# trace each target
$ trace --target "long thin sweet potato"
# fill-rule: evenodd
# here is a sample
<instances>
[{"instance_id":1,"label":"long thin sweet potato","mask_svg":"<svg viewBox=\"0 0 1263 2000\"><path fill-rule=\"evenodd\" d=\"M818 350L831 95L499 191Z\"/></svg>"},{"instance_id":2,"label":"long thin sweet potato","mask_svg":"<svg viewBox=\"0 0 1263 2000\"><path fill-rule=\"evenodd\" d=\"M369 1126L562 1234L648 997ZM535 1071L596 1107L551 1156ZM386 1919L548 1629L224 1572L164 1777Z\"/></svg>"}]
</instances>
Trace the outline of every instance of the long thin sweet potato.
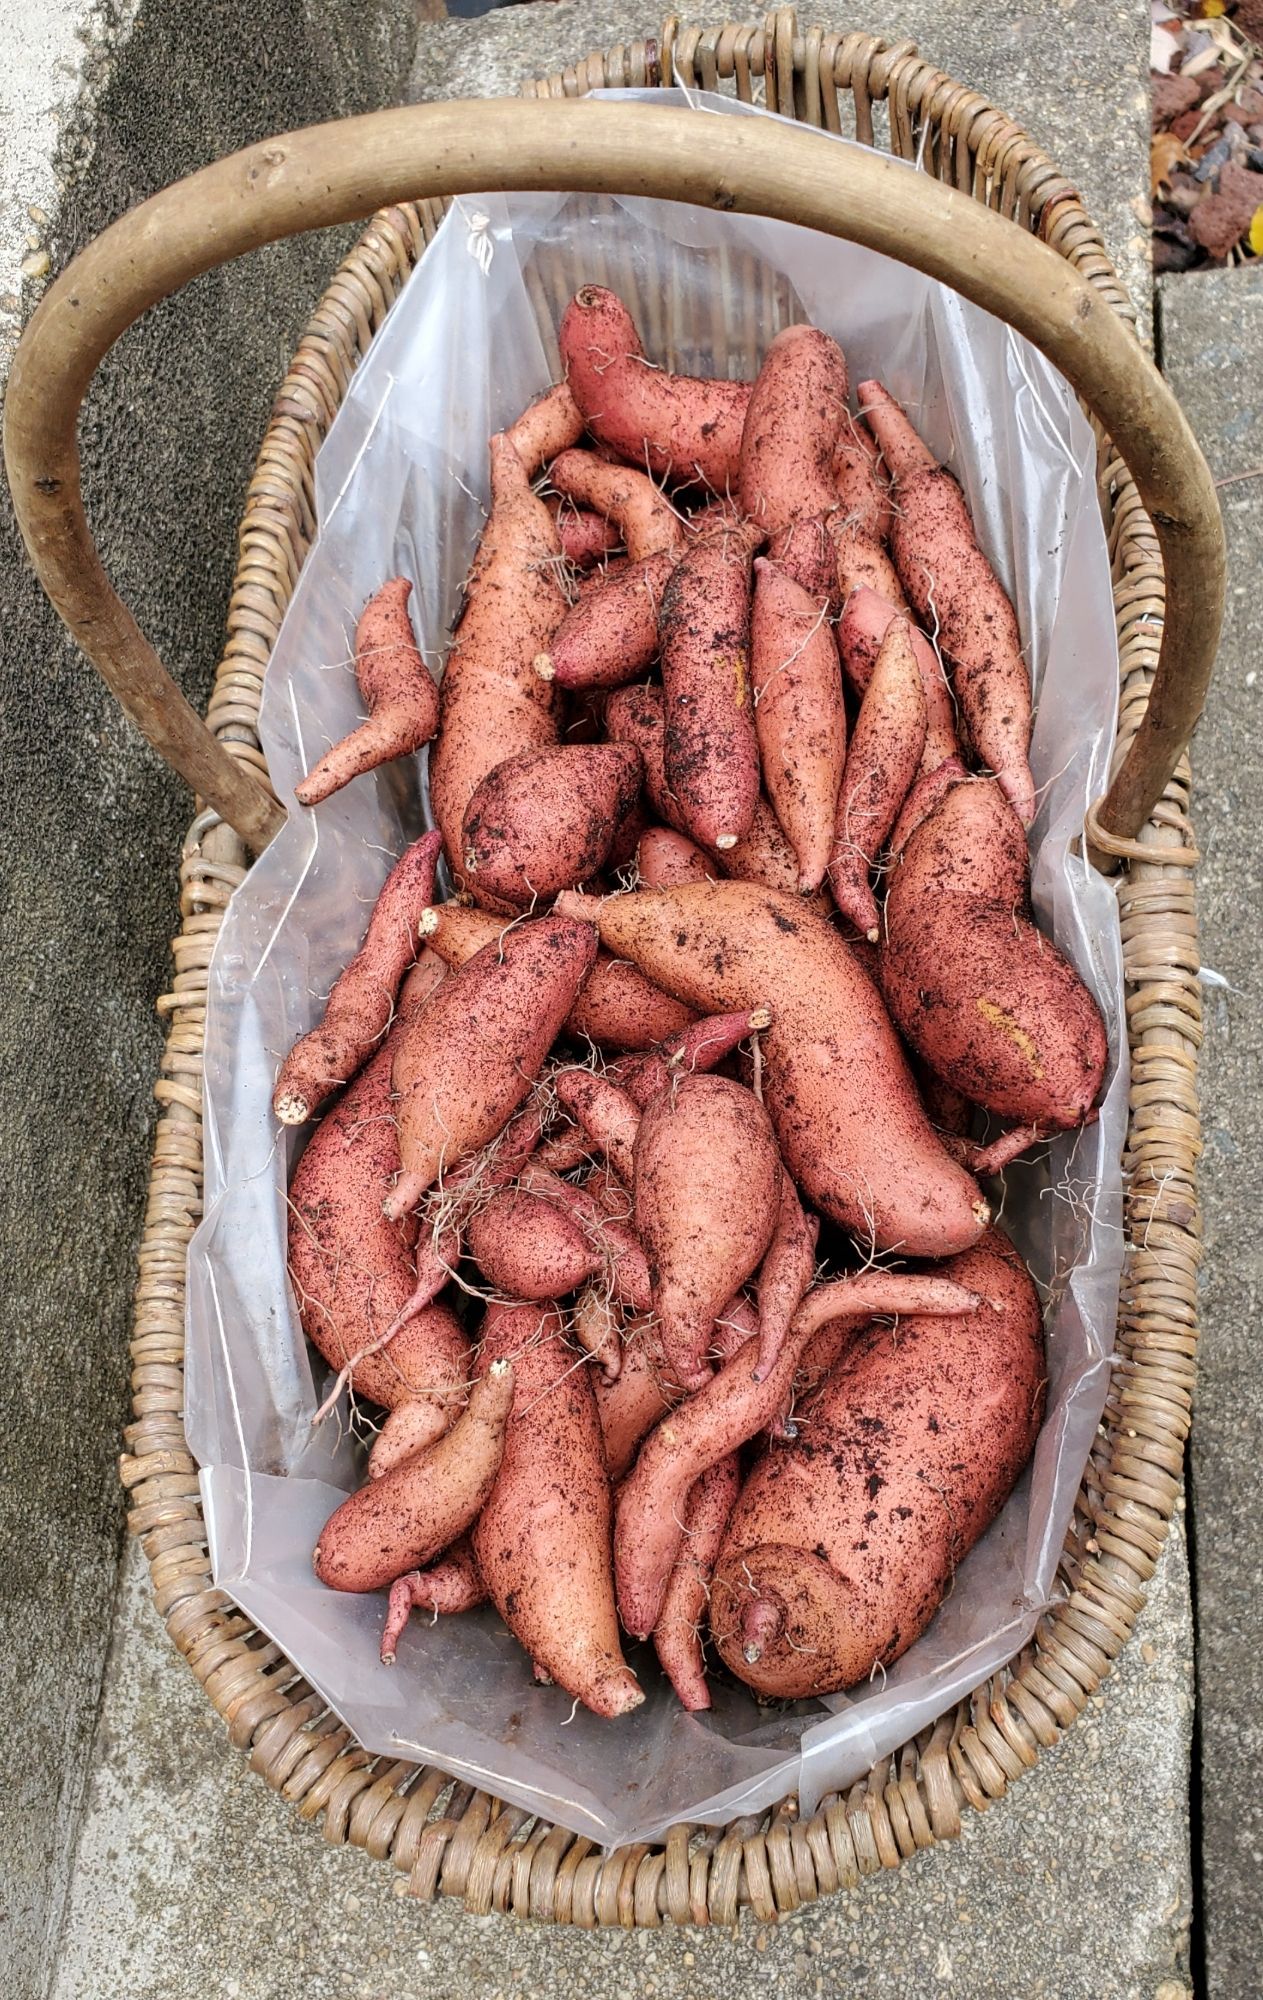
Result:
<instances>
[{"instance_id":1,"label":"long thin sweet potato","mask_svg":"<svg viewBox=\"0 0 1263 2000\"><path fill-rule=\"evenodd\" d=\"M652 1636L656 1653L682 1705L693 1713L709 1709L712 1700L707 1686L701 1633L709 1599L710 1578L741 1483L738 1455L733 1453L701 1475L687 1498L684 1517L684 1534Z\"/></svg>"},{"instance_id":2,"label":"long thin sweet potato","mask_svg":"<svg viewBox=\"0 0 1263 2000\"><path fill-rule=\"evenodd\" d=\"M837 648L850 683L861 698L868 689L880 648L891 623L902 615L895 605L865 585L851 593L836 629ZM909 632L921 677L926 707L926 737L921 769L929 772L948 759L959 755L954 702L941 662L926 636L910 623Z\"/></svg>"},{"instance_id":3,"label":"long thin sweet potato","mask_svg":"<svg viewBox=\"0 0 1263 2000\"><path fill-rule=\"evenodd\" d=\"M776 1226L760 1269L757 1286L758 1308L758 1347L755 1368L760 1379L771 1370L779 1356L792 1320L812 1282L819 1225L817 1217L805 1214L791 1178L782 1170Z\"/></svg>"},{"instance_id":4,"label":"long thin sweet potato","mask_svg":"<svg viewBox=\"0 0 1263 2000\"><path fill-rule=\"evenodd\" d=\"M829 860L829 883L839 910L871 943L880 935L880 913L868 878L921 763L926 733L926 707L921 676L906 622L898 620L888 626L856 723L837 802L836 823Z\"/></svg>"},{"instance_id":5,"label":"long thin sweet potato","mask_svg":"<svg viewBox=\"0 0 1263 2000\"><path fill-rule=\"evenodd\" d=\"M403 1027L392 1067L402 1172L384 1208L392 1219L407 1213L439 1176L495 1137L526 1097L596 957L592 933L555 916L516 925L452 974L438 989L415 1020Z\"/></svg>"},{"instance_id":6,"label":"long thin sweet potato","mask_svg":"<svg viewBox=\"0 0 1263 2000\"><path fill-rule=\"evenodd\" d=\"M881 997L833 927L799 900L746 884L727 882L595 899L564 893L557 909L595 924L605 944L705 1012L768 1005L773 1021L763 1038L763 1092L785 1165L812 1204L868 1244L917 1256L945 1256L975 1240L990 1216L977 1185L945 1152L925 1113Z\"/></svg>"},{"instance_id":7,"label":"long thin sweet potato","mask_svg":"<svg viewBox=\"0 0 1263 2000\"><path fill-rule=\"evenodd\" d=\"M696 541L680 560L664 593L660 627L663 685L665 778L687 833L702 844L722 852L730 849L750 830L761 784L749 673L751 561L759 539L758 529L721 527Z\"/></svg>"},{"instance_id":8,"label":"long thin sweet potato","mask_svg":"<svg viewBox=\"0 0 1263 2000\"><path fill-rule=\"evenodd\" d=\"M550 483L564 496L603 515L617 525L628 556L634 564L656 555L677 553L685 539L684 523L662 490L645 473L601 459L591 452L567 450L553 460L549 474Z\"/></svg>"},{"instance_id":9,"label":"long thin sweet potato","mask_svg":"<svg viewBox=\"0 0 1263 2000\"><path fill-rule=\"evenodd\" d=\"M953 684L976 756L992 769L1025 826L1034 818L1035 796L1028 758L1031 729L1031 685L1014 608L978 543L960 486L920 439L905 413L878 381L859 387L866 416L894 478L898 509L892 530L892 548L903 584L923 621L935 620L938 641L953 670Z\"/></svg>"},{"instance_id":10,"label":"long thin sweet potato","mask_svg":"<svg viewBox=\"0 0 1263 2000\"><path fill-rule=\"evenodd\" d=\"M751 629L751 654L756 706L755 718L764 782L780 824L798 858L800 889L811 892L821 885L830 856L846 754L846 720L836 648L825 601L812 599L779 565L761 557L755 561L755 587Z\"/></svg>"},{"instance_id":11,"label":"long thin sweet potato","mask_svg":"<svg viewBox=\"0 0 1263 2000\"><path fill-rule=\"evenodd\" d=\"M598 286L584 286L565 309L558 338L569 386L591 432L631 464L678 484L697 478L721 496L735 487L743 426L750 393L750 384L674 375L648 362L630 314L615 293Z\"/></svg>"},{"instance_id":12,"label":"long thin sweet potato","mask_svg":"<svg viewBox=\"0 0 1263 2000\"><path fill-rule=\"evenodd\" d=\"M440 837L431 832L412 844L390 872L374 907L361 948L332 988L322 1021L295 1044L278 1072L272 1100L274 1113L283 1124L300 1124L313 1117L335 1090L354 1076L390 1027L402 981L417 957L417 926L423 911L432 902Z\"/></svg>"},{"instance_id":13,"label":"long thin sweet potato","mask_svg":"<svg viewBox=\"0 0 1263 2000\"><path fill-rule=\"evenodd\" d=\"M352 778L392 760L415 752L434 737L439 721L439 691L436 683L417 647L406 605L413 586L408 578L398 577L383 585L366 606L358 622L355 637L355 668L358 685L371 717L330 749L294 790L301 805L313 806L345 786Z\"/></svg>"},{"instance_id":14,"label":"long thin sweet potato","mask_svg":"<svg viewBox=\"0 0 1263 2000\"><path fill-rule=\"evenodd\" d=\"M833 473L837 487L840 512L847 525L880 544L888 538L893 518L889 480L877 444L865 426L847 412L840 428L834 454Z\"/></svg>"},{"instance_id":15,"label":"long thin sweet potato","mask_svg":"<svg viewBox=\"0 0 1263 2000\"><path fill-rule=\"evenodd\" d=\"M621 1652L612 1582L610 1493L593 1390L586 1367L564 1341L559 1314L543 1306L490 1307L484 1323L479 1367L512 1361L518 1387L500 1469L472 1535L477 1563L491 1598L515 1637L555 1682L598 1714L617 1717L645 1699Z\"/></svg>"}]
</instances>

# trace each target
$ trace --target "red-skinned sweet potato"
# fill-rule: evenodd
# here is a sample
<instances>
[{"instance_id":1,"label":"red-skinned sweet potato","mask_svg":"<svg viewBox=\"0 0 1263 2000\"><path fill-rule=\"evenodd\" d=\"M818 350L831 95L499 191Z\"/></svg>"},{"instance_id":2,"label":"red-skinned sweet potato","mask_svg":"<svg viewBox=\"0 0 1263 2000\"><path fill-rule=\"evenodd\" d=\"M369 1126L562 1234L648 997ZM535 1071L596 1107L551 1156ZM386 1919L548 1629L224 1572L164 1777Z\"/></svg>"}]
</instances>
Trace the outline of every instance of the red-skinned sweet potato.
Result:
<instances>
[{"instance_id":1,"label":"red-skinned sweet potato","mask_svg":"<svg viewBox=\"0 0 1263 2000\"><path fill-rule=\"evenodd\" d=\"M770 1120L756 1098L740 1084L715 1076L695 1075L654 1097L641 1117L634 1145L635 1227L649 1262L653 1306L668 1367L685 1388L694 1389L709 1378L707 1353L717 1313L761 1263L776 1228L782 1173Z\"/></svg>"},{"instance_id":2,"label":"red-skinned sweet potato","mask_svg":"<svg viewBox=\"0 0 1263 2000\"><path fill-rule=\"evenodd\" d=\"M658 651L660 611L664 592L679 559L673 552L655 555L613 573L597 588L584 592L558 625L549 650L538 655L534 663L536 673L544 680L572 690L618 688L635 681L652 663Z\"/></svg>"},{"instance_id":3,"label":"red-skinned sweet potato","mask_svg":"<svg viewBox=\"0 0 1263 2000\"><path fill-rule=\"evenodd\" d=\"M534 478L543 466L557 454L577 444L583 436L584 421L567 383L563 381L542 392L503 434L518 456L528 476Z\"/></svg>"},{"instance_id":4,"label":"red-skinned sweet potato","mask_svg":"<svg viewBox=\"0 0 1263 2000\"><path fill-rule=\"evenodd\" d=\"M355 637L355 668L358 686L370 712L369 719L331 748L294 790L300 803L310 808L336 792L357 776L396 758L414 753L434 737L439 721L439 689L415 642L407 607L412 581L400 576L383 585L366 606L358 622Z\"/></svg>"},{"instance_id":5,"label":"red-skinned sweet potato","mask_svg":"<svg viewBox=\"0 0 1263 2000\"><path fill-rule=\"evenodd\" d=\"M592 509L616 524L629 557L633 563L679 550L685 538L685 525L666 495L645 473L606 461L589 452L569 450L559 455L550 466L549 481L564 497Z\"/></svg>"},{"instance_id":6,"label":"red-skinned sweet potato","mask_svg":"<svg viewBox=\"0 0 1263 2000\"><path fill-rule=\"evenodd\" d=\"M600 514L577 506L569 500L558 497L547 502L554 521L564 557L578 569L588 569L622 547L618 528Z\"/></svg>"},{"instance_id":7,"label":"red-skinned sweet potato","mask_svg":"<svg viewBox=\"0 0 1263 2000\"><path fill-rule=\"evenodd\" d=\"M414 1607L428 1612L431 1618L464 1612L486 1601L487 1594L468 1537L460 1537L439 1561L422 1570L409 1572L392 1582L380 1652L382 1664L393 1664L399 1639Z\"/></svg>"},{"instance_id":8,"label":"red-skinned sweet potato","mask_svg":"<svg viewBox=\"0 0 1263 2000\"><path fill-rule=\"evenodd\" d=\"M1022 824L995 780L973 780L953 785L910 835L890 876L881 963L883 990L904 1036L939 1077L997 1115L1051 1131L1081 1124L1100 1090L1108 1054L1104 1025L1093 997L1055 945L1037 929L1030 914L1028 849Z\"/></svg>"},{"instance_id":9,"label":"red-skinned sweet potato","mask_svg":"<svg viewBox=\"0 0 1263 2000\"><path fill-rule=\"evenodd\" d=\"M634 745L624 744L557 745L511 757L491 771L475 789L466 808L462 826L462 863L470 889L488 891L494 900L523 908L534 907L560 890L586 881L605 865L621 823L639 795L643 765Z\"/></svg>"},{"instance_id":10,"label":"red-skinned sweet potato","mask_svg":"<svg viewBox=\"0 0 1263 2000\"><path fill-rule=\"evenodd\" d=\"M273 1094L273 1111L283 1124L300 1124L312 1117L341 1085L351 1080L391 1026L401 983L417 956L417 924L432 899L440 840L434 832L412 844L390 872L376 903L361 948L333 986L320 1024L298 1040L280 1068Z\"/></svg>"},{"instance_id":11,"label":"red-skinned sweet potato","mask_svg":"<svg viewBox=\"0 0 1263 2000\"><path fill-rule=\"evenodd\" d=\"M722 853L750 831L760 790L759 758L749 674L751 563L760 531L744 526L719 529L695 541L679 562L664 592L660 626L664 724L664 774L685 830L695 840Z\"/></svg>"},{"instance_id":12,"label":"red-skinned sweet potato","mask_svg":"<svg viewBox=\"0 0 1263 2000\"><path fill-rule=\"evenodd\" d=\"M445 856L459 887L463 881L461 829L466 806L481 780L508 757L553 745L558 737L559 695L533 671L536 656L547 649L567 606L561 582L561 547L556 526L545 503L533 492L527 472L510 442L503 436L491 440L491 511L468 579L464 609L450 647L441 685L439 733L431 749L429 767L432 809L443 836Z\"/></svg>"},{"instance_id":13,"label":"red-skinned sweet potato","mask_svg":"<svg viewBox=\"0 0 1263 2000\"><path fill-rule=\"evenodd\" d=\"M622 1657L612 1586L610 1495L594 1394L586 1367L564 1341L557 1311L538 1306L490 1307L484 1323L479 1365L487 1369L497 1361L512 1361L518 1388L500 1470L472 1534L477 1563L491 1597L516 1639L557 1684L599 1714L612 1717L638 1706L645 1697Z\"/></svg>"},{"instance_id":14,"label":"red-skinned sweet potato","mask_svg":"<svg viewBox=\"0 0 1263 2000\"><path fill-rule=\"evenodd\" d=\"M1025 826L1035 817L1034 785L1028 761L1031 726L1031 686L1013 606L978 543L960 485L933 457L898 404L878 382L867 382L859 389L868 421L894 478L898 511L892 529L892 549L903 585L923 622L934 621L938 643L952 667L953 685L976 757L992 769Z\"/></svg>"},{"instance_id":15,"label":"red-skinned sweet potato","mask_svg":"<svg viewBox=\"0 0 1263 2000\"><path fill-rule=\"evenodd\" d=\"M681 1397L678 1386L667 1383L647 1315L632 1319L625 1328L618 1376L611 1379L594 1372L593 1384L600 1425L604 1457L610 1480L616 1484L629 1472L644 1437Z\"/></svg>"},{"instance_id":16,"label":"red-skinned sweet potato","mask_svg":"<svg viewBox=\"0 0 1263 2000\"><path fill-rule=\"evenodd\" d=\"M555 916L513 926L444 981L415 1019L401 1030L392 1068L402 1172L384 1207L389 1217L407 1214L437 1178L494 1138L526 1098L596 956L592 933Z\"/></svg>"},{"instance_id":17,"label":"red-skinned sweet potato","mask_svg":"<svg viewBox=\"0 0 1263 2000\"><path fill-rule=\"evenodd\" d=\"M490 1366L473 1385L466 1408L453 1427L428 1450L415 1455L349 1497L326 1522L312 1559L320 1582L340 1591L367 1592L383 1588L405 1573L429 1562L468 1528L490 1495L501 1460L514 1390L514 1370L509 1359Z\"/></svg>"},{"instance_id":18,"label":"red-skinned sweet potato","mask_svg":"<svg viewBox=\"0 0 1263 2000\"><path fill-rule=\"evenodd\" d=\"M761 557L755 561L755 588L751 627L751 655L756 707L755 718L764 782L778 820L798 858L800 889L811 892L821 886L831 850L846 756L846 719L835 643L825 600L813 600L779 565Z\"/></svg>"},{"instance_id":19,"label":"red-skinned sweet potato","mask_svg":"<svg viewBox=\"0 0 1263 2000\"><path fill-rule=\"evenodd\" d=\"M763 1039L763 1093L786 1167L812 1204L867 1243L917 1256L945 1256L977 1239L990 1214L976 1183L949 1159L927 1119L881 997L831 925L794 898L745 884L725 883L612 897L600 902L566 893L557 908L596 925L606 945L708 1012L766 1003L773 1020Z\"/></svg>"},{"instance_id":20,"label":"red-skinned sweet potato","mask_svg":"<svg viewBox=\"0 0 1263 2000\"><path fill-rule=\"evenodd\" d=\"M709 1469L696 1482L686 1501L683 1537L652 1636L656 1653L682 1705L692 1713L707 1710L712 1704L706 1678L701 1633L707 1610L711 1574L740 1485L740 1463L735 1453Z\"/></svg>"},{"instance_id":21,"label":"red-skinned sweet potato","mask_svg":"<svg viewBox=\"0 0 1263 2000\"><path fill-rule=\"evenodd\" d=\"M906 621L898 620L888 626L856 723L837 802L836 823L829 860L829 883L839 910L871 943L880 935L880 914L868 877L920 766L926 733L926 707L921 677Z\"/></svg>"},{"instance_id":22,"label":"red-skinned sweet potato","mask_svg":"<svg viewBox=\"0 0 1263 2000\"><path fill-rule=\"evenodd\" d=\"M751 393L743 429L739 475L739 498L743 511L773 540L794 522L821 518L838 505L834 458L843 421L847 416L848 373L842 351L826 333L805 324L784 328L771 342Z\"/></svg>"},{"instance_id":23,"label":"red-skinned sweet potato","mask_svg":"<svg viewBox=\"0 0 1263 2000\"><path fill-rule=\"evenodd\" d=\"M619 1087L587 1068L560 1071L555 1084L557 1099L581 1124L596 1148L606 1157L617 1175L630 1187L634 1176L634 1148L641 1117L640 1107Z\"/></svg>"},{"instance_id":24,"label":"red-skinned sweet potato","mask_svg":"<svg viewBox=\"0 0 1263 2000\"><path fill-rule=\"evenodd\" d=\"M717 871L715 864L706 853L686 836L664 827L650 826L642 836L637 852L637 877L639 885L648 888L666 888L714 879Z\"/></svg>"},{"instance_id":25,"label":"red-skinned sweet potato","mask_svg":"<svg viewBox=\"0 0 1263 2000\"><path fill-rule=\"evenodd\" d=\"M773 1447L752 1473L730 1517L712 1585L711 1626L721 1656L733 1672L764 1696L789 1700L838 1691L899 1658L934 1616L958 1565L1001 1508L1034 1447L1044 1403L1044 1361L1039 1300L1030 1277L1006 1240L996 1232L944 1267L946 1276L979 1294L975 1309L961 1319L916 1315L862 1332L830 1374L812 1405L811 1424L796 1444Z\"/></svg>"},{"instance_id":26,"label":"red-skinned sweet potato","mask_svg":"<svg viewBox=\"0 0 1263 2000\"><path fill-rule=\"evenodd\" d=\"M490 1202L471 1217L466 1232L467 1250L493 1289L525 1301L560 1299L576 1289L601 1266L602 1259L572 1218L537 1194L511 1187L493 1196Z\"/></svg>"},{"instance_id":27,"label":"red-skinned sweet potato","mask_svg":"<svg viewBox=\"0 0 1263 2000\"><path fill-rule=\"evenodd\" d=\"M833 461L833 473L837 488L840 513L847 526L881 544L888 538L893 518L889 480L876 442L865 426L854 419L848 412L840 428Z\"/></svg>"},{"instance_id":28,"label":"red-skinned sweet potato","mask_svg":"<svg viewBox=\"0 0 1263 2000\"><path fill-rule=\"evenodd\" d=\"M836 629L837 648L850 684L861 697L867 691L881 646L891 623L902 615L895 605L866 586L856 589L848 599ZM909 625L910 638L922 680L926 709L926 739L922 759L922 770L929 772L948 759L959 755L954 703L940 659L927 638L915 626Z\"/></svg>"},{"instance_id":29,"label":"red-skinned sweet potato","mask_svg":"<svg viewBox=\"0 0 1263 2000\"><path fill-rule=\"evenodd\" d=\"M805 1214L792 1180L782 1169L776 1226L760 1269L757 1287L758 1309L758 1349L755 1368L759 1380L766 1376L777 1361L792 1321L812 1282L819 1225L817 1217Z\"/></svg>"},{"instance_id":30,"label":"red-skinned sweet potato","mask_svg":"<svg viewBox=\"0 0 1263 2000\"><path fill-rule=\"evenodd\" d=\"M649 364L630 314L616 294L597 286L584 286L567 307L559 330L559 343L569 386L591 432L631 464L679 484L697 478L721 496L735 486L743 425L750 392L750 384L675 375Z\"/></svg>"}]
</instances>

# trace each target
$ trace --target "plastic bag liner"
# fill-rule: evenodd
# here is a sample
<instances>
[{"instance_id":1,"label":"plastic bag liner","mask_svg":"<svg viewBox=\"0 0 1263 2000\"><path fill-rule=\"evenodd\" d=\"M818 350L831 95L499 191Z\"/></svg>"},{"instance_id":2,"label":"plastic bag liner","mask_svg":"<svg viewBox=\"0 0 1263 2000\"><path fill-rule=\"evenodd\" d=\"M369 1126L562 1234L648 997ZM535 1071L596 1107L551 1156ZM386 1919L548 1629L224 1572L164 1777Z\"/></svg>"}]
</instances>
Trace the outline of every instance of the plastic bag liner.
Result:
<instances>
[{"instance_id":1,"label":"plastic bag liner","mask_svg":"<svg viewBox=\"0 0 1263 2000\"><path fill-rule=\"evenodd\" d=\"M533 1686L527 1658L490 1609L432 1622L414 1613L392 1669L377 1661L385 1596L341 1596L315 1582L310 1555L327 1515L362 1478L363 1449L341 1413L312 1432L326 1371L305 1343L286 1277L286 1186L306 1135L277 1131L268 1102L279 1058L319 1016L326 993L355 948L387 869L424 822L424 758L360 778L313 813L298 809L234 895L211 965L205 1065L206 1215L189 1252L186 1433L199 1463L215 1580L284 1651L369 1751L429 1763L604 1845L652 1838L679 1820L717 1824L798 1793L803 1811L853 1781L1016 1654L1053 1596L1057 1560L1105 1396L1121 1262L1121 1173L1126 1107L1120 939L1112 891L1071 847L1106 780L1118 692L1113 610L1091 431L1063 380L1023 338L942 286L866 250L782 223L639 199L539 196L458 200L358 369L316 464L319 535L304 565L268 669L260 732L279 796L361 713L350 657L357 612L386 577L407 572L419 639L437 669L484 516L488 439L558 375L555 329L565 300L582 281L614 283L627 298L653 359L690 371L749 376L779 325L805 318L841 341L855 382L879 374L962 482L981 539L1016 603L1039 704L1032 759L1042 801L1033 840L1038 915L1093 989L1108 1022L1114 1069L1098 1123L1007 1172L1003 1216L1047 1297L1049 1412L1031 1469L986 1537L964 1562L933 1625L888 1672L844 1696L766 1708L719 1674L709 1715L685 1714L644 1646L628 1654L648 1694L641 1709L616 1723L593 1717L557 1688ZM714 98L690 98L702 115L760 115Z\"/></svg>"}]
</instances>

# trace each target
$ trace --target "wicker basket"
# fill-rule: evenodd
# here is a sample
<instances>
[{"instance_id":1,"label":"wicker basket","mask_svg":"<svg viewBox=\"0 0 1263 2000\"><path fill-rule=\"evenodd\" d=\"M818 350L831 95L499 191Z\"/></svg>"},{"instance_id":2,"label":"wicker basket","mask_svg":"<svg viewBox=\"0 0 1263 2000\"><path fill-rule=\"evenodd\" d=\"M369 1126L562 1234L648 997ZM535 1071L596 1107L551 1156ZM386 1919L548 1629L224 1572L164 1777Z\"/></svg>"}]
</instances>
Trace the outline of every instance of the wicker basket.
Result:
<instances>
[{"instance_id":1,"label":"wicker basket","mask_svg":"<svg viewBox=\"0 0 1263 2000\"><path fill-rule=\"evenodd\" d=\"M332 1842L353 1842L408 1873L411 1892L582 1926L732 1923L746 1903L765 1921L957 1833L963 1805L986 1809L1075 1720L1130 1634L1177 1498L1193 1382L1200 1236L1193 1168L1200 1149L1195 1077L1200 1021L1187 744L1211 671L1222 597L1222 541L1212 485L1178 410L1130 334L1130 304L1072 187L1004 114L919 59L911 44L805 31L785 11L758 27L681 28L596 56L524 93L555 101L603 86L683 82L765 99L784 115L876 144L877 126L926 176L893 175L877 156L849 156L843 187L836 152L784 127L712 120L701 165L688 113L627 107L463 104L389 113L281 138L196 175L116 224L51 289L28 331L11 377L5 451L23 530L51 598L142 729L208 803L194 818L181 857L182 922L171 989L158 1004L169 1020L132 1341L134 1410L121 1471L167 1629L254 1768ZM1110 1397L1077 1502L1059 1577L1066 1593L1011 1665L804 1823L790 1798L769 1815L608 1853L431 1769L368 1754L283 1656L212 1584L197 1483L181 1420L185 1258L202 1190L201 1074L207 969L224 910L250 859L281 822L255 732L264 670L314 529L312 463L352 374L454 193L509 186L623 189L786 215L902 255L1013 321L1059 363L1098 420L1100 490L1111 548L1122 679L1114 784L1089 819L1089 851L1118 874L1131 1057L1124 1284ZM139 311L198 271L291 231L367 214L387 201L330 284L282 384L247 499L225 647L204 727L176 692L104 576L82 517L74 439L78 406L100 355Z\"/></svg>"}]
</instances>

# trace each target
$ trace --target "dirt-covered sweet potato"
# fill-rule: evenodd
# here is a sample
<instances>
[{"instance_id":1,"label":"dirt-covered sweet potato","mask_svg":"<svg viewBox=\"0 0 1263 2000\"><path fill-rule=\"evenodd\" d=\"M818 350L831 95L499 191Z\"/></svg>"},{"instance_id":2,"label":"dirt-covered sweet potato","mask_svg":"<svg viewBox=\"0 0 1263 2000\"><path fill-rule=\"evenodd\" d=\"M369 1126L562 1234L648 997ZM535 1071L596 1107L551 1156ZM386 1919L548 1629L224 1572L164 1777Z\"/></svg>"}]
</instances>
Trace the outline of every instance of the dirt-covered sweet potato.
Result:
<instances>
[{"instance_id":1,"label":"dirt-covered sweet potato","mask_svg":"<svg viewBox=\"0 0 1263 2000\"><path fill-rule=\"evenodd\" d=\"M355 668L358 687L369 709L369 718L327 752L294 790L301 805L313 806L345 786L352 778L389 761L415 752L434 737L439 721L439 689L415 642L407 606L413 584L404 576L385 583L367 604L358 622L355 637Z\"/></svg>"},{"instance_id":2,"label":"dirt-covered sweet potato","mask_svg":"<svg viewBox=\"0 0 1263 2000\"><path fill-rule=\"evenodd\" d=\"M914 780L922 755L926 732L926 707L921 677L906 621L898 620L887 628L856 723L837 802L836 820L829 859L829 884L840 913L871 943L878 939L880 915L870 882L870 872Z\"/></svg>"},{"instance_id":3,"label":"dirt-covered sweet potato","mask_svg":"<svg viewBox=\"0 0 1263 2000\"><path fill-rule=\"evenodd\" d=\"M663 686L665 778L686 832L696 841L718 851L730 850L750 830L760 790L759 750L754 721L749 658L751 563L761 532L745 526L721 526L694 541L675 568L664 594L659 627Z\"/></svg>"},{"instance_id":4,"label":"dirt-covered sweet potato","mask_svg":"<svg viewBox=\"0 0 1263 2000\"><path fill-rule=\"evenodd\" d=\"M847 752L845 710L835 643L825 600L811 598L779 564L762 557L755 561L755 586L751 630L751 650L756 726L764 783L778 820L798 859L800 889L810 892L820 887L830 855Z\"/></svg>"},{"instance_id":5,"label":"dirt-covered sweet potato","mask_svg":"<svg viewBox=\"0 0 1263 2000\"><path fill-rule=\"evenodd\" d=\"M533 908L563 888L579 885L604 868L621 823L639 795L643 764L633 744L557 745L511 757L490 771L474 791L465 810L462 827L462 863L469 886L520 908Z\"/></svg>"}]
</instances>

